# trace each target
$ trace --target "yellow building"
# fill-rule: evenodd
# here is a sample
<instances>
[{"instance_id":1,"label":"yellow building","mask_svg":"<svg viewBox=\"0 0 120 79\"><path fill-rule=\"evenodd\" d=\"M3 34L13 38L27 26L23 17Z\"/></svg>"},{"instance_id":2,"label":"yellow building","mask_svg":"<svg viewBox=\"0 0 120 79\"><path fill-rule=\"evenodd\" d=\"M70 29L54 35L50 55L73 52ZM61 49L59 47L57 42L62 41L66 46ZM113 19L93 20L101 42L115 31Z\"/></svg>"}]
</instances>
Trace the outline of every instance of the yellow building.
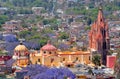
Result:
<instances>
[{"instance_id":1,"label":"yellow building","mask_svg":"<svg viewBox=\"0 0 120 79\"><path fill-rule=\"evenodd\" d=\"M29 63L30 61L33 64L39 64L44 65L49 67L54 66L74 66L76 64L90 64L90 52L77 51L73 52L69 51L58 51L56 47L52 45L48 42L47 44L43 46L40 50L40 52L34 51L33 50L31 54L28 49L21 43L17 46L15 47L14 52L13 59L17 60L16 61L13 65L15 65L21 67L26 67Z\"/></svg>"},{"instance_id":2,"label":"yellow building","mask_svg":"<svg viewBox=\"0 0 120 79\"><path fill-rule=\"evenodd\" d=\"M14 52L13 59L17 60L16 61L13 65L14 67L15 65L21 67L26 67L28 65L29 59L29 52L27 48L25 46L25 44L24 46L21 42L19 45L15 47Z\"/></svg>"},{"instance_id":3,"label":"yellow building","mask_svg":"<svg viewBox=\"0 0 120 79\"><path fill-rule=\"evenodd\" d=\"M73 52L69 51L58 51L57 48L49 43L46 44L46 45L41 48L39 53L34 53L30 54L30 59L33 65L34 64L40 64L48 66L72 66L76 64L81 64L79 63L84 64L90 64L90 52L77 51Z\"/></svg>"},{"instance_id":4,"label":"yellow building","mask_svg":"<svg viewBox=\"0 0 120 79\"><path fill-rule=\"evenodd\" d=\"M32 63L33 64L37 64L35 63L44 65L49 66L57 66L60 64L58 63L60 60L57 53L57 48L52 45L49 43L46 44L46 45L41 48L39 53L32 54L30 55L30 59Z\"/></svg>"}]
</instances>

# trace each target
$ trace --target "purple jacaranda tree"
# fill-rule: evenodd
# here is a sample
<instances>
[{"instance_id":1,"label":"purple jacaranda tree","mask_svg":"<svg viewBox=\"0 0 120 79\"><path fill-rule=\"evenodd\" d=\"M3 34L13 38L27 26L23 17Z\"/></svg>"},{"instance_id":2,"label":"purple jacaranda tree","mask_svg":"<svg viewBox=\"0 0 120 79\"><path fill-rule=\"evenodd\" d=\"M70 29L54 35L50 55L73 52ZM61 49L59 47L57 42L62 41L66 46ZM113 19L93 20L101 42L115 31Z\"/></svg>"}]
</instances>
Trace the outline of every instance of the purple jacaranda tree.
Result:
<instances>
[{"instance_id":1,"label":"purple jacaranda tree","mask_svg":"<svg viewBox=\"0 0 120 79\"><path fill-rule=\"evenodd\" d=\"M31 49L31 46L34 44L31 42L24 41L23 44L24 45L29 49Z\"/></svg>"},{"instance_id":2,"label":"purple jacaranda tree","mask_svg":"<svg viewBox=\"0 0 120 79\"><path fill-rule=\"evenodd\" d=\"M3 39L5 42L17 42L18 40L15 35L11 34L7 34L9 35L5 35Z\"/></svg>"},{"instance_id":3,"label":"purple jacaranda tree","mask_svg":"<svg viewBox=\"0 0 120 79\"><path fill-rule=\"evenodd\" d=\"M36 65L29 65L26 67L22 69L24 70L28 70L28 71L26 75L30 76L30 79L34 79L34 77L38 74L40 74L44 72L48 69L46 66L41 66L43 65L34 64Z\"/></svg>"},{"instance_id":4,"label":"purple jacaranda tree","mask_svg":"<svg viewBox=\"0 0 120 79\"><path fill-rule=\"evenodd\" d=\"M64 79L69 77L71 79L75 79L75 75L67 68L51 68L49 69L45 72L41 74L37 74L35 77L35 79L43 79L47 78L48 79ZM43 77L43 75L44 75L44 76ZM44 78L44 77L45 77L45 78Z\"/></svg>"},{"instance_id":5,"label":"purple jacaranda tree","mask_svg":"<svg viewBox=\"0 0 120 79\"><path fill-rule=\"evenodd\" d=\"M32 47L31 45L31 49L39 50L40 48L40 44L36 42L33 42Z\"/></svg>"},{"instance_id":6,"label":"purple jacaranda tree","mask_svg":"<svg viewBox=\"0 0 120 79\"><path fill-rule=\"evenodd\" d=\"M0 40L4 39L3 38L3 35L1 33L0 35Z\"/></svg>"},{"instance_id":7,"label":"purple jacaranda tree","mask_svg":"<svg viewBox=\"0 0 120 79\"><path fill-rule=\"evenodd\" d=\"M51 79L51 77L47 75L45 74L47 73L40 73L42 74L38 74L33 78L38 79Z\"/></svg>"},{"instance_id":8,"label":"purple jacaranda tree","mask_svg":"<svg viewBox=\"0 0 120 79\"><path fill-rule=\"evenodd\" d=\"M16 46L20 44L20 42L6 42L4 45L5 50L7 50L9 54L11 54L12 55ZM37 50L35 49L39 50L40 48L40 47L39 43L33 42L25 42L27 41L23 42L23 46L24 45L29 49L34 49ZM2 47L1 44L0 47Z\"/></svg>"},{"instance_id":9,"label":"purple jacaranda tree","mask_svg":"<svg viewBox=\"0 0 120 79\"><path fill-rule=\"evenodd\" d=\"M55 68L49 68L42 65L38 65L37 64L33 65L28 65L27 67L23 68L23 70L27 70L28 71L27 74L24 75L30 76L30 79L62 79L70 77L68 78L72 79L75 79L75 75L67 68L59 68L53 67Z\"/></svg>"},{"instance_id":10,"label":"purple jacaranda tree","mask_svg":"<svg viewBox=\"0 0 120 79\"><path fill-rule=\"evenodd\" d=\"M70 46L66 44L62 43L60 44L59 44L58 48L62 50L66 50L70 48Z\"/></svg>"},{"instance_id":11,"label":"purple jacaranda tree","mask_svg":"<svg viewBox=\"0 0 120 79\"><path fill-rule=\"evenodd\" d=\"M6 66L8 67L12 67L12 66L15 61L15 60L11 58L10 60L6 61Z\"/></svg>"},{"instance_id":12,"label":"purple jacaranda tree","mask_svg":"<svg viewBox=\"0 0 120 79\"><path fill-rule=\"evenodd\" d=\"M15 47L20 43L18 42L9 42L5 43L5 50L9 51L8 52L8 54L12 55Z\"/></svg>"},{"instance_id":13,"label":"purple jacaranda tree","mask_svg":"<svg viewBox=\"0 0 120 79\"><path fill-rule=\"evenodd\" d=\"M33 49L38 50L40 49L40 44L37 42L29 42L26 41L22 43L29 49Z\"/></svg>"}]
</instances>

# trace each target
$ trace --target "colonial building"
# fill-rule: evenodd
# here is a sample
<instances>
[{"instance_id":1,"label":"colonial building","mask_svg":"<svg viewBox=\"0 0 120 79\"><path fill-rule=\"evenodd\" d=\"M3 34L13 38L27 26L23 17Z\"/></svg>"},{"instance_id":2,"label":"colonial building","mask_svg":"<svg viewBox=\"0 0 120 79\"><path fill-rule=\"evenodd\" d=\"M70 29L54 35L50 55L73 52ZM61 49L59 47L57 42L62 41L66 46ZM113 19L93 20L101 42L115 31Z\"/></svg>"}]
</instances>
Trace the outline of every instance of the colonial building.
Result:
<instances>
[{"instance_id":1,"label":"colonial building","mask_svg":"<svg viewBox=\"0 0 120 79\"><path fill-rule=\"evenodd\" d=\"M105 66L106 62L106 56L109 49L110 48L109 35L108 25L103 15L103 12L101 6L99 9L98 16L96 20L93 24L91 28L91 31L89 33L89 47L91 51L98 51L96 52L101 53L102 59L102 64L104 64Z\"/></svg>"},{"instance_id":2,"label":"colonial building","mask_svg":"<svg viewBox=\"0 0 120 79\"><path fill-rule=\"evenodd\" d=\"M29 52L27 48L21 43L19 45L15 47L14 52L13 59L15 59L16 60L14 64L13 65L13 66L26 67L29 63Z\"/></svg>"},{"instance_id":3,"label":"colonial building","mask_svg":"<svg viewBox=\"0 0 120 79\"><path fill-rule=\"evenodd\" d=\"M73 65L72 66L76 64L90 64L90 52L86 51L87 52L79 51L73 51L75 52L67 51L58 51L58 49L54 46L52 45L48 42L46 45L41 48L39 53L31 53L30 55L30 59L33 65L34 64L40 64L51 67L52 66L69 66Z\"/></svg>"},{"instance_id":4,"label":"colonial building","mask_svg":"<svg viewBox=\"0 0 120 79\"><path fill-rule=\"evenodd\" d=\"M56 67L63 66L74 66L76 64L90 64L90 52L88 51L83 51L85 52L81 51L74 50L72 51L61 51L59 50L48 41L48 43L41 48L40 47L40 51L39 52L35 50L33 50L31 51L26 48L26 46L21 43L19 45L15 47L14 52L13 58L15 61L13 65L14 66L22 67L26 67L29 64L37 64L44 65L49 67L56 66Z\"/></svg>"}]
</instances>

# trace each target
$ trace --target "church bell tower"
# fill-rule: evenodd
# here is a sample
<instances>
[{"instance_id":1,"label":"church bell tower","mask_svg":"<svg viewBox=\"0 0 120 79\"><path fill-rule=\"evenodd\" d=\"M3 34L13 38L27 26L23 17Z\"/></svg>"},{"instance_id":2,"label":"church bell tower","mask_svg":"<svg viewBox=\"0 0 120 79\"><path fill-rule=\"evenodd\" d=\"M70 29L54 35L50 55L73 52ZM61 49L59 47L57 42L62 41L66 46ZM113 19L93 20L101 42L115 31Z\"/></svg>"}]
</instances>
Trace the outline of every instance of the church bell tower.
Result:
<instances>
[{"instance_id":1,"label":"church bell tower","mask_svg":"<svg viewBox=\"0 0 120 79\"><path fill-rule=\"evenodd\" d=\"M106 59L107 53L110 48L109 35L108 25L103 15L102 7L99 7L98 16L95 22L92 24L91 29L89 33L89 47L92 52L92 50L96 51L101 54L102 58L102 64L105 65L106 65Z\"/></svg>"}]
</instances>

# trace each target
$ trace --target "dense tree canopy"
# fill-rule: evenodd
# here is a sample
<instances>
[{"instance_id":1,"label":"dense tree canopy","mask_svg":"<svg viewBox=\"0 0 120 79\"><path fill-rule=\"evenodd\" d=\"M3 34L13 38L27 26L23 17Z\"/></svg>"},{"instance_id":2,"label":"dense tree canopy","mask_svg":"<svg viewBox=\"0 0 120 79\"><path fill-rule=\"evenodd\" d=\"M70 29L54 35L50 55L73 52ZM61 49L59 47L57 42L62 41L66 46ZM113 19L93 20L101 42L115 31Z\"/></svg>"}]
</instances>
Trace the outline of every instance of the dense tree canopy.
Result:
<instances>
[{"instance_id":1,"label":"dense tree canopy","mask_svg":"<svg viewBox=\"0 0 120 79\"><path fill-rule=\"evenodd\" d=\"M95 55L94 57L93 55L92 61L96 66L100 66L101 64L100 60L101 62L101 59L100 55Z\"/></svg>"},{"instance_id":2,"label":"dense tree canopy","mask_svg":"<svg viewBox=\"0 0 120 79\"><path fill-rule=\"evenodd\" d=\"M34 65L30 65L25 68L22 69L24 70L28 70L27 74L26 75L30 76L30 79L55 79L53 78L58 79L63 79L69 77L71 79L75 79L75 76L69 69L65 68L48 68L44 66L40 65L36 65L38 64Z\"/></svg>"},{"instance_id":3,"label":"dense tree canopy","mask_svg":"<svg viewBox=\"0 0 120 79\"><path fill-rule=\"evenodd\" d=\"M60 32L59 34L59 38L62 39L68 39L69 37L69 35L65 32Z\"/></svg>"},{"instance_id":4,"label":"dense tree canopy","mask_svg":"<svg viewBox=\"0 0 120 79\"><path fill-rule=\"evenodd\" d=\"M8 16L4 15L0 15L0 27L2 23L3 24L8 20Z\"/></svg>"},{"instance_id":5,"label":"dense tree canopy","mask_svg":"<svg viewBox=\"0 0 120 79\"><path fill-rule=\"evenodd\" d=\"M15 35L9 34L7 35L3 37L5 38L3 38L5 42L17 42L18 40Z\"/></svg>"}]
</instances>

